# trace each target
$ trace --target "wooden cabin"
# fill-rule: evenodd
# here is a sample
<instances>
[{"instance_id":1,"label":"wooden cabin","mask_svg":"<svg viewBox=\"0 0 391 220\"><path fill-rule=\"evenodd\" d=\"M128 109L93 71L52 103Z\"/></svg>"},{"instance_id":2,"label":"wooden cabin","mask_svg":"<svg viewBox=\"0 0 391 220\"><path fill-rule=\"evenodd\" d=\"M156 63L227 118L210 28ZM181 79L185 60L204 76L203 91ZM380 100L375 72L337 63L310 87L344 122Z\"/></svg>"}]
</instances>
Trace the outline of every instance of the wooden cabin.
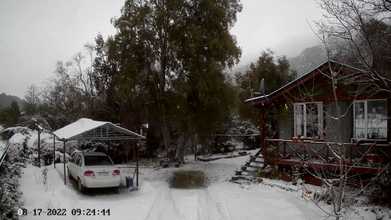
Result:
<instances>
[{"instance_id":1,"label":"wooden cabin","mask_svg":"<svg viewBox=\"0 0 391 220\"><path fill-rule=\"evenodd\" d=\"M325 169L338 169L341 163L348 167L351 173L374 174L381 172L386 162L390 161L389 155L391 133L389 116L391 108L389 94L377 89L368 81L367 74L359 69L332 61L327 61L311 71L292 81L271 93L248 99L245 101L260 110L260 128L262 152L266 162L288 170L294 167L308 167L314 170Z\"/></svg>"}]
</instances>

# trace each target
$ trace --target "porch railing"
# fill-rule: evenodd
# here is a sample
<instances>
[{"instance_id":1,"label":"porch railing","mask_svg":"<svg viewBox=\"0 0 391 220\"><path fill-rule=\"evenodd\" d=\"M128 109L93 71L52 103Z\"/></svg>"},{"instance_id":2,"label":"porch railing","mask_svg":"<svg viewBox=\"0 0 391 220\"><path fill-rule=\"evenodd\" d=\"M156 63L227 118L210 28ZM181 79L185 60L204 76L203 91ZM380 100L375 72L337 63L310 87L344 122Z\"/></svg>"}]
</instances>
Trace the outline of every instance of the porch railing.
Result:
<instances>
[{"instance_id":1,"label":"porch railing","mask_svg":"<svg viewBox=\"0 0 391 220\"><path fill-rule=\"evenodd\" d=\"M389 143L380 143L372 142L365 143L361 142L355 143L344 143L297 139L265 139L264 146L265 144L264 157L266 162L270 164L307 166L311 166L315 169L325 168L335 168L342 164L346 166L353 167L356 172L372 173L383 167L387 163L390 161L390 157L391 147Z\"/></svg>"}]
</instances>

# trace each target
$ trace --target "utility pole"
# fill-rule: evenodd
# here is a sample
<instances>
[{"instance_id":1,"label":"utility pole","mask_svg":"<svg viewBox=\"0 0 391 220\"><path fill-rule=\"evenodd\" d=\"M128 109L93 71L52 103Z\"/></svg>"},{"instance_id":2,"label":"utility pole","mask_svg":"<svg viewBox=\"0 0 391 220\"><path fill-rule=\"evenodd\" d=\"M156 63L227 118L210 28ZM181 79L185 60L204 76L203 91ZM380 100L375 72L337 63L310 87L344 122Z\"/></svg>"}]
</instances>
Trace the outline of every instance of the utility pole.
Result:
<instances>
[{"instance_id":1,"label":"utility pole","mask_svg":"<svg viewBox=\"0 0 391 220\"><path fill-rule=\"evenodd\" d=\"M63 166L64 171L63 169L64 173L63 171L64 179L64 185L66 185L66 155L65 157L66 150L65 152L66 148L66 142L64 139L63 144L63 152L64 150L63 155L63 162L64 168Z\"/></svg>"},{"instance_id":2,"label":"utility pole","mask_svg":"<svg viewBox=\"0 0 391 220\"><path fill-rule=\"evenodd\" d=\"M56 142L56 138L54 134L53 135L53 161L54 169L56 167L55 160L55 159L56 153L55 155L56 149L56 145L55 147Z\"/></svg>"}]
</instances>

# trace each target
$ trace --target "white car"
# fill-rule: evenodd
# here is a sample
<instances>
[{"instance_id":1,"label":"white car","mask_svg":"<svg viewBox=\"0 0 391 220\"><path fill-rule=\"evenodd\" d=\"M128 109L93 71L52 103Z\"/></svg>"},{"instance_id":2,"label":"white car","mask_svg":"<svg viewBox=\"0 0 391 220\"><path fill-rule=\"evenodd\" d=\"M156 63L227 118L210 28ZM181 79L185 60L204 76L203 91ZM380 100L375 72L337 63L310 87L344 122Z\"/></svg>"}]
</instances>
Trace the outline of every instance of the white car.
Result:
<instances>
[{"instance_id":1,"label":"white car","mask_svg":"<svg viewBox=\"0 0 391 220\"><path fill-rule=\"evenodd\" d=\"M118 188L120 185L120 172L119 168L115 167L111 158L107 155L103 153L97 152L87 152L75 151L71 156L71 158L67 166L68 170L68 175L70 179L74 179L77 183L78 189L80 192L84 192L87 188L99 188L114 187Z\"/></svg>"}]
</instances>

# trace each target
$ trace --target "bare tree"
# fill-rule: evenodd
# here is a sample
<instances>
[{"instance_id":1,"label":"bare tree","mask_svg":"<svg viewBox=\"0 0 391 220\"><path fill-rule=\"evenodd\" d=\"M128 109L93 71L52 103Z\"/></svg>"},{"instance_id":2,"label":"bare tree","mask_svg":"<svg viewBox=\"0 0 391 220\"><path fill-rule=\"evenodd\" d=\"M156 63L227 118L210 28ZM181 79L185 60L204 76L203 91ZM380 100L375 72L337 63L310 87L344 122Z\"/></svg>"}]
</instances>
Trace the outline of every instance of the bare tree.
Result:
<instances>
[{"instance_id":1,"label":"bare tree","mask_svg":"<svg viewBox=\"0 0 391 220\"><path fill-rule=\"evenodd\" d=\"M34 85L30 85L27 90L24 98L25 100L24 111L25 109L26 113L31 115L36 113L38 109L37 109L40 102L40 95L41 95L38 87Z\"/></svg>"},{"instance_id":2,"label":"bare tree","mask_svg":"<svg viewBox=\"0 0 391 220\"><path fill-rule=\"evenodd\" d=\"M390 59L389 53L390 49L390 27L382 21L388 17L384 15L389 12L389 1L345 0L320 0L320 6L325 11L324 20L317 23L319 31L317 35L325 48L328 60L338 60L360 68L356 72L347 74L340 74L340 68L329 63L328 70L324 72L320 71L322 76L329 80L333 99L332 103L333 111L325 111L325 117L335 122L335 128L339 131L343 129L343 120L347 117L347 113L353 109L353 102L346 107L341 107L338 92L340 87L350 87L349 96L356 97L363 95L383 93L391 93L391 77L388 72ZM327 215L337 219L341 219L354 202L356 196L361 195L387 168L390 164L383 164L378 175L366 182L361 180L359 175L352 175L352 168L362 166L366 156L378 145L374 142L366 145L364 152L352 159L352 144L344 143L340 132L337 132L334 137L335 141L322 143L325 147L327 154L321 154L310 147L305 147L305 154L312 155L311 159L306 158L301 154L296 154L304 161L317 160L324 164L330 164L330 156L334 165L332 172L327 168L313 169L307 165L303 167L304 172L319 180L325 190L319 198L326 200L331 204L331 209L325 209L319 206ZM302 92L302 96L308 95L308 91ZM311 90L311 88L302 88L302 90ZM314 200L317 205L319 200Z\"/></svg>"},{"instance_id":3,"label":"bare tree","mask_svg":"<svg viewBox=\"0 0 391 220\"><path fill-rule=\"evenodd\" d=\"M388 71L391 61L391 30L389 25L384 21L390 14L388 1L370 0L320 0L320 6L325 12L323 21L317 23L319 31L322 35L326 36L328 40L328 45L332 42L339 42L339 45L333 49L334 57L344 62L349 63L364 70L366 74L360 77L365 85L374 91L380 91L391 92L391 76ZM342 49L346 50L343 55L341 53ZM330 49L334 45L329 45Z\"/></svg>"}]
</instances>

